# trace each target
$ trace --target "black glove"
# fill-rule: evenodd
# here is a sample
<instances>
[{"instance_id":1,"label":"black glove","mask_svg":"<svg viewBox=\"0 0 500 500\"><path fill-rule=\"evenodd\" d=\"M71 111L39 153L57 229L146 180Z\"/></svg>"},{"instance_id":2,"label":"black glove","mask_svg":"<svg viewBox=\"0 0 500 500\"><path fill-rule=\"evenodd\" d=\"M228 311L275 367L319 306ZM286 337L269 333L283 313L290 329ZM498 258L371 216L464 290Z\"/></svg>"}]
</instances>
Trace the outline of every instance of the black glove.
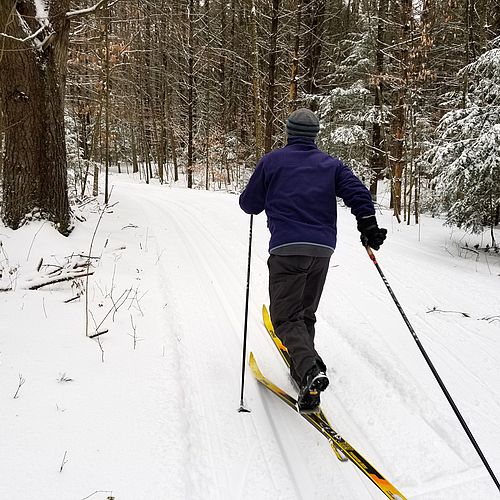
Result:
<instances>
[{"instance_id":1,"label":"black glove","mask_svg":"<svg viewBox=\"0 0 500 500\"><path fill-rule=\"evenodd\" d=\"M372 248L374 250L378 250L383 243L386 238L387 230L383 228L379 228L377 222L375 215L364 217L358 219L357 227L361 234L361 242L363 246Z\"/></svg>"}]
</instances>

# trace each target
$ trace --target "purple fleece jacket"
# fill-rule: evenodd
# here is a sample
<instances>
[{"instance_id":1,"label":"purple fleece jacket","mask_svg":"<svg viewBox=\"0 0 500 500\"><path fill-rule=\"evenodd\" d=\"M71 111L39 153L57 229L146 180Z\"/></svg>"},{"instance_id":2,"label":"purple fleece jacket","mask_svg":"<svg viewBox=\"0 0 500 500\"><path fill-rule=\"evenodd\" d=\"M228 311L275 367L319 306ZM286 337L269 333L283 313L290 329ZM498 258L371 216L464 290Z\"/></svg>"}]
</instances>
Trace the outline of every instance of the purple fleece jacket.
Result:
<instances>
[{"instance_id":1,"label":"purple fleece jacket","mask_svg":"<svg viewBox=\"0 0 500 500\"><path fill-rule=\"evenodd\" d=\"M322 246L333 250L336 245L337 197L341 197L357 219L376 214L369 191L347 166L339 160L319 150L312 138L300 137L290 137L286 146L264 155L259 162L239 200L240 207L248 214L258 214L265 209L268 220L268 227L271 233L269 252L290 244L309 244Z\"/></svg>"}]
</instances>

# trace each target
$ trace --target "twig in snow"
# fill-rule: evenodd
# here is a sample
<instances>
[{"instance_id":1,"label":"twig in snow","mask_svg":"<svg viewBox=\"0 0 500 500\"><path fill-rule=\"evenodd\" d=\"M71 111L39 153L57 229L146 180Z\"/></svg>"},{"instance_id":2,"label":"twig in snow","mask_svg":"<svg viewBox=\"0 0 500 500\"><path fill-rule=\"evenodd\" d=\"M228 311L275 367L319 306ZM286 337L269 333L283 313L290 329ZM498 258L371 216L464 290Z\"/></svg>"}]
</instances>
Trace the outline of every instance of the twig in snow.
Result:
<instances>
[{"instance_id":1,"label":"twig in snow","mask_svg":"<svg viewBox=\"0 0 500 500\"><path fill-rule=\"evenodd\" d=\"M471 248L470 248L467 246L463 247L460 247L461 250L464 250L472 253L476 255L476 262L478 261L479 257L479 251L475 249Z\"/></svg>"},{"instance_id":2,"label":"twig in snow","mask_svg":"<svg viewBox=\"0 0 500 500\"><path fill-rule=\"evenodd\" d=\"M491 323L495 321L500 321L500 315L494 315L496 316L492 316L480 318L480 320L489 321L487 322Z\"/></svg>"},{"instance_id":3,"label":"twig in snow","mask_svg":"<svg viewBox=\"0 0 500 500\"><path fill-rule=\"evenodd\" d=\"M112 491L104 490L96 490L96 491L80 500L86 500L99 493L106 493L110 495L112 495L113 492ZM114 497L112 496L108 496L108 500L114 500Z\"/></svg>"},{"instance_id":4,"label":"twig in snow","mask_svg":"<svg viewBox=\"0 0 500 500\"><path fill-rule=\"evenodd\" d=\"M449 251L447 247L445 247L446 252L453 257L455 257L455 255L451 252Z\"/></svg>"},{"instance_id":5,"label":"twig in snow","mask_svg":"<svg viewBox=\"0 0 500 500\"><path fill-rule=\"evenodd\" d=\"M78 206L78 208L82 208L86 205L92 202L96 202L96 199L93 197L87 197L87 199L81 202Z\"/></svg>"},{"instance_id":6,"label":"twig in snow","mask_svg":"<svg viewBox=\"0 0 500 500\"><path fill-rule=\"evenodd\" d=\"M137 338L136 326L134 323L132 313L130 316L132 328L133 330L133 335L131 335L133 339L134 350L136 349L137 343L137 342L142 340Z\"/></svg>"},{"instance_id":7,"label":"twig in snow","mask_svg":"<svg viewBox=\"0 0 500 500\"><path fill-rule=\"evenodd\" d=\"M142 310L140 304L140 300L148 293L148 289L141 297L137 298L138 292L138 288L136 288L135 291L134 297L132 297L132 298L129 305L128 310L130 310L135 302L136 302L138 311L141 313L141 316L144 316L144 314Z\"/></svg>"},{"instance_id":8,"label":"twig in snow","mask_svg":"<svg viewBox=\"0 0 500 500\"><path fill-rule=\"evenodd\" d=\"M97 342L101 351L101 362L104 363L104 359L105 353L101 343L101 338L99 337L97 337Z\"/></svg>"},{"instance_id":9,"label":"twig in snow","mask_svg":"<svg viewBox=\"0 0 500 500\"><path fill-rule=\"evenodd\" d=\"M101 340L99 332L96 333L98 333L98 334L91 337L87 335L87 338L97 338L97 343L101 351L101 362L104 363L104 353L105 355L101 342ZM96 332L98 329L98 328L94 317L91 311L89 311L90 314L92 318L92 320L96 326ZM108 332L107 331L103 332L104 333Z\"/></svg>"},{"instance_id":10,"label":"twig in snow","mask_svg":"<svg viewBox=\"0 0 500 500\"><path fill-rule=\"evenodd\" d=\"M93 339L94 338L98 337L109 332L109 329L106 329L106 330L99 332L94 333L96 334L89 335L89 338Z\"/></svg>"},{"instance_id":11,"label":"twig in snow","mask_svg":"<svg viewBox=\"0 0 500 500\"><path fill-rule=\"evenodd\" d=\"M104 322L111 312L115 313L126 301L128 297L132 290L131 288L126 290L121 294L121 295L116 302L116 304L113 300L113 306L107 313L102 320L97 326L96 324L96 330L100 329L99 328Z\"/></svg>"},{"instance_id":12,"label":"twig in snow","mask_svg":"<svg viewBox=\"0 0 500 500\"><path fill-rule=\"evenodd\" d=\"M486 254L484 255L485 259L488 269L490 275L492 274L489 263L487 255Z\"/></svg>"},{"instance_id":13,"label":"twig in snow","mask_svg":"<svg viewBox=\"0 0 500 500\"><path fill-rule=\"evenodd\" d=\"M31 251L35 240L38 234L44 226L46 223L47 222L43 222L39 229L38 229L33 237L29 249L26 259L28 262L30 255Z\"/></svg>"},{"instance_id":14,"label":"twig in snow","mask_svg":"<svg viewBox=\"0 0 500 500\"><path fill-rule=\"evenodd\" d=\"M25 382L26 381L20 372L19 377L19 381L17 389L13 397L13 399L17 399L19 396L19 392L21 387Z\"/></svg>"},{"instance_id":15,"label":"twig in snow","mask_svg":"<svg viewBox=\"0 0 500 500\"><path fill-rule=\"evenodd\" d=\"M43 267L48 268L53 267L54 269L48 272L47 275L49 276L58 275L62 272L63 268L63 266L50 264L48 264Z\"/></svg>"},{"instance_id":16,"label":"twig in snow","mask_svg":"<svg viewBox=\"0 0 500 500\"><path fill-rule=\"evenodd\" d=\"M27 289L35 290L45 286L61 282L75 279L79 278L93 275L94 271L89 272L73 274L68 274L50 279L48 279L44 282L32 285Z\"/></svg>"},{"instance_id":17,"label":"twig in snow","mask_svg":"<svg viewBox=\"0 0 500 500\"><path fill-rule=\"evenodd\" d=\"M76 295L78 296L75 296L71 298L64 301L64 303L69 303L80 298L80 295Z\"/></svg>"},{"instance_id":18,"label":"twig in snow","mask_svg":"<svg viewBox=\"0 0 500 500\"><path fill-rule=\"evenodd\" d=\"M62 373L62 375L61 373L58 379L57 379L59 383L70 382L74 380L66 376L66 373Z\"/></svg>"},{"instance_id":19,"label":"twig in snow","mask_svg":"<svg viewBox=\"0 0 500 500\"><path fill-rule=\"evenodd\" d=\"M428 313L437 312L446 313L450 313L459 314L465 317L469 317L468 318L471 316L467 313L458 311L442 310L438 309L434 306L433 308L425 312Z\"/></svg>"},{"instance_id":20,"label":"twig in snow","mask_svg":"<svg viewBox=\"0 0 500 500\"><path fill-rule=\"evenodd\" d=\"M162 249L162 250L158 256L157 261L156 259L155 265L157 265L164 251L164 249Z\"/></svg>"},{"instance_id":21,"label":"twig in snow","mask_svg":"<svg viewBox=\"0 0 500 500\"><path fill-rule=\"evenodd\" d=\"M61 473L64 467L64 465L69 461L67 460L66 459L67 453L67 449L64 454L62 462L60 468L59 472Z\"/></svg>"},{"instance_id":22,"label":"twig in snow","mask_svg":"<svg viewBox=\"0 0 500 500\"><path fill-rule=\"evenodd\" d=\"M116 259L114 265L112 279L110 291L109 295L112 301L113 301L113 291L115 287L116 266Z\"/></svg>"},{"instance_id":23,"label":"twig in snow","mask_svg":"<svg viewBox=\"0 0 500 500\"><path fill-rule=\"evenodd\" d=\"M76 254L74 255L85 259L94 259L98 260L102 257L98 256L93 256L81 254Z\"/></svg>"},{"instance_id":24,"label":"twig in snow","mask_svg":"<svg viewBox=\"0 0 500 500\"><path fill-rule=\"evenodd\" d=\"M89 330L88 325L89 327L88 315L89 317L89 311L88 288L88 274L87 276L85 286L85 309L86 313L85 318L85 333L88 337ZM108 205L106 203L101 211L101 212L92 236L89 248L88 254L92 256L92 250L96 234L101 221ZM90 259L88 262L87 272L89 271L90 265ZM113 186L110 192L110 198L112 194Z\"/></svg>"}]
</instances>

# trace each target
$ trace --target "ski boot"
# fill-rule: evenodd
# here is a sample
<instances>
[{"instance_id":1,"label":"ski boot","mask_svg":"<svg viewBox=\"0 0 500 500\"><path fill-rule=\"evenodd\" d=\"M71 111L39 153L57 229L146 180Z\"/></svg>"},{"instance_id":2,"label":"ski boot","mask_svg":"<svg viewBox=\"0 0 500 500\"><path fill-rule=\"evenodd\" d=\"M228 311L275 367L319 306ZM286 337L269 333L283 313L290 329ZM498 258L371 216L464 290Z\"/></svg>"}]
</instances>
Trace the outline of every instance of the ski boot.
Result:
<instances>
[{"instance_id":1,"label":"ski boot","mask_svg":"<svg viewBox=\"0 0 500 500\"><path fill-rule=\"evenodd\" d=\"M329 386L329 381L324 371L321 371L319 367L315 364L306 374L302 383L300 386L300 390L297 402L298 411L302 414L315 413L319 411L320 399L320 392L324 391Z\"/></svg>"}]
</instances>

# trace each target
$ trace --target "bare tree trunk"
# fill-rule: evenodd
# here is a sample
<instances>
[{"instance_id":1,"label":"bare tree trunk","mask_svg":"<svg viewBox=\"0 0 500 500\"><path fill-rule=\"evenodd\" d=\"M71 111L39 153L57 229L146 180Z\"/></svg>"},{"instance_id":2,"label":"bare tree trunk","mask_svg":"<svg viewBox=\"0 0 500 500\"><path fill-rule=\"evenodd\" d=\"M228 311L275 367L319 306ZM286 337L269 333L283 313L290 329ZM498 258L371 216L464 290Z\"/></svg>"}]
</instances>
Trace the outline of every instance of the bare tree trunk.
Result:
<instances>
[{"instance_id":1,"label":"bare tree trunk","mask_svg":"<svg viewBox=\"0 0 500 500\"><path fill-rule=\"evenodd\" d=\"M3 207L2 216L6 225L14 229L18 228L30 212L37 211L42 217L53 221L61 233L66 234L70 231L70 214L67 187L67 169L64 122L64 97L69 28L69 22L63 14L69 9L69 0L54 0L50 5L49 22L53 32L45 41L46 34L39 35L45 40L43 47L37 38L24 42L2 37L3 50L0 61L0 88L5 130L5 149L3 171ZM28 2L18 3L13 0L1 0L0 5L0 30L18 39L26 38L26 27L21 25L23 21L34 30L38 30L34 5Z\"/></svg>"},{"instance_id":2,"label":"bare tree trunk","mask_svg":"<svg viewBox=\"0 0 500 500\"><path fill-rule=\"evenodd\" d=\"M375 109L379 112L372 130L372 144L373 152L370 160L372 173L373 172L370 184L370 192L374 201L377 201L377 197L378 181L385 166L385 146L383 142L382 126L383 100L384 57L386 26L388 4L388 0L380 0L379 5L377 34L375 64L376 81L374 87L374 103Z\"/></svg>"},{"instance_id":3,"label":"bare tree trunk","mask_svg":"<svg viewBox=\"0 0 500 500\"><path fill-rule=\"evenodd\" d=\"M259 57L257 41L257 23L256 18L257 14L254 0L250 0L250 20L249 18L251 40L252 60L252 83L253 87L255 135L255 147L256 159L261 157L263 152L264 146L262 124L261 120L262 114L262 108L260 88L261 83L259 67Z\"/></svg>"},{"instance_id":4,"label":"bare tree trunk","mask_svg":"<svg viewBox=\"0 0 500 500\"><path fill-rule=\"evenodd\" d=\"M104 10L105 20L104 35L105 49L105 185L104 200L106 205L109 200L109 178L110 156L109 138L110 134L110 58L109 42L110 14L109 9Z\"/></svg>"},{"instance_id":5,"label":"bare tree trunk","mask_svg":"<svg viewBox=\"0 0 500 500\"><path fill-rule=\"evenodd\" d=\"M210 125L211 127L210 118L211 114L210 87L207 87L206 94L206 102L207 110L205 120L205 139L206 143L205 162L205 189L208 190L209 188L209 173L210 163L209 159L210 157L209 153L210 143Z\"/></svg>"},{"instance_id":6,"label":"bare tree trunk","mask_svg":"<svg viewBox=\"0 0 500 500\"><path fill-rule=\"evenodd\" d=\"M272 142L274 130L275 102L275 79L276 69L277 47L277 41L279 21L279 0L272 0L272 18L270 40L270 46L268 74L268 90L267 99L266 120L264 146L265 152L269 152L272 148Z\"/></svg>"},{"instance_id":7,"label":"bare tree trunk","mask_svg":"<svg viewBox=\"0 0 500 500\"><path fill-rule=\"evenodd\" d=\"M291 77L289 93L289 104L288 109L289 113L293 112L297 108L298 94L298 77L299 71L300 49L300 34L302 19L302 4L303 0L297 0L296 5L296 24L294 36L294 47L291 71Z\"/></svg>"},{"instance_id":8,"label":"bare tree trunk","mask_svg":"<svg viewBox=\"0 0 500 500\"><path fill-rule=\"evenodd\" d=\"M1 186L3 175L3 158L4 132L5 134L3 123L2 103L2 99L0 99L0 184ZM1 59L1 55L0 53L0 57Z\"/></svg>"},{"instance_id":9,"label":"bare tree trunk","mask_svg":"<svg viewBox=\"0 0 500 500\"><path fill-rule=\"evenodd\" d=\"M316 94L319 90L317 79L317 75L322 51L323 37L324 28L323 24L325 16L326 0L307 0L305 4L305 13L307 16L307 33L305 47L306 45L305 64L306 69L305 82L305 89L308 94Z\"/></svg>"},{"instance_id":10,"label":"bare tree trunk","mask_svg":"<svg viewBox=\"0 0 500 500\"><path fill-rule=\"evenodd\" d=\"M193 18L194 12L194 0L189 0L188 15L188 38L189 42L188 51L188 134L187 157L187 187L192 189L193 183L193 157L194 147L193 143L194 135L194 82L194 46L193 48L194 37L193 33L194 29L194 22Z\"/></svg>"},{"instance_id":11,"label":"bare tree trunk","mask_svg":"<svg viewBox=\"0 0 500 500\"><path fill-rule=\"evenodd\" d=\"M167 92L165 106L165 119L167 123L167 132L169 140L170 148L174 170L173 174L173 178L174 182L177 182L179 178L177 156L176 145L176 141L172 123L171 97L170 87L167 87Z\"/></svg>"},{"instance_id":12,"label":"bare tree trunk","mask_svg":"<svg viewBox=\"0 0 500 500\"><path fill-rule=\"evenodd\" d=\"M397 102L394 110L393 132L392 173L393 178L392 203L394 214L399 222L402 208L402 178L405 165L405 144L404 144L406 132L406 107L408 80L409 50L408 46L411 30L412 0L402 0L401 9L401 40L400 63L401 71L399 81L399 86L397 92Z\"/></svg>"},{"instance_id":13,"label":"bare tree trunk","mask_svg":"<svg viewBox=\"0 0 500 500\"><path fill-rule=\"evenodd\" d=\"M133 173L137 173L139 169L138 163L137 152L136 136L135 132L135 128L133 124L131 124L130 129L130 134L131 146Z\"/></svg>"}]
</instances>

